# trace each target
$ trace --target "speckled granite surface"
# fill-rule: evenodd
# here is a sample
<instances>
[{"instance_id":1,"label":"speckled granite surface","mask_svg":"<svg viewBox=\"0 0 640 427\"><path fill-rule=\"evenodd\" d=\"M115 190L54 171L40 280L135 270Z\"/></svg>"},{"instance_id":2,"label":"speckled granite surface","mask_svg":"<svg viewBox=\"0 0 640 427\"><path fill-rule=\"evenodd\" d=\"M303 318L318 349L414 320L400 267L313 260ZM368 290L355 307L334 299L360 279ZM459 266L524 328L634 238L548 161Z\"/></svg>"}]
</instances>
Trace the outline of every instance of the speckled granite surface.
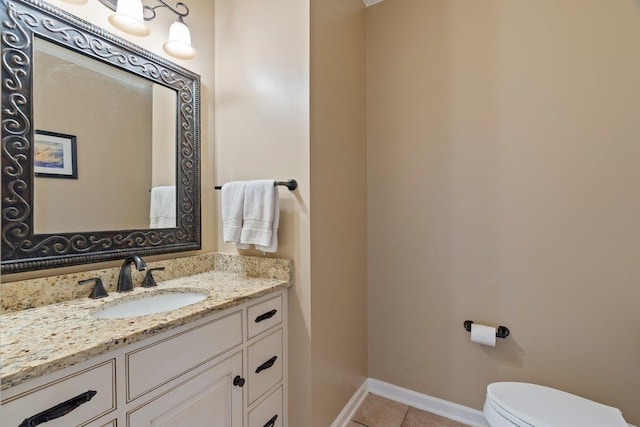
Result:
<instances>
[{"instance_id":1,"label":"speckled granite surface","mask_svg":"<svg viewBox=\"0 0 640 427\"><path fill-rule=\"evenodd\" d=\"M220 264L221 271L217 270L164 281L158 280L159 287L150 289L137 288L126 294L113 293L107 298L96 300L82 298L0 315L0 363L2 367L0 375L1 386L3 390L32 379L78 363L93 357L202 318L216 312L289 286L292 275L292 262L285 260L224 255L226 262ZM168 312L126 319L97 319L91 315L103 305L114 305L118 300L140 298L152 292L161 292L167 289L210 293L204 301ZM257 271L277 277L250 277Z\"/></svg>"},{"instance_id":2,"label":"speckled granite surface","mask_svg":"<svg viewBox=\"0 0 640 427\"><path fill-rule=\"evenodd\" d=\"M224 271L252 277L260 277L284 280L290 280L293 276L293 265L291 260L272 258L268 258L245 256L240 256L232 254L227 254L215 253L215 269L219 271Z\"/></svg>"},{"instance_id":3,"label":"speckled granite surface","mask_svg":"<svg viewBox=\"0 0 640 427\"><path fill-rule=\"evenodd\" d=\"M96 270L6 283L0 284L0 314L33 308L84 297L89 294L90 289L85 286L79 286L78 281L99 276L102 280L107 292L115 292L120 267ZM148 263L149 268L165 267L164 271L153 272L158 281L172 279L213 270L216 254L206 254L204 255L186 257ZM264 269L274 264L271 260L267 261L260 261L262 258L225 255L229 258L236 258L231 263L267 265ZM136 286L140 286L146 272L137 272L133 268L132 277ZM259 275L255 277L270 277ZM241 258L252 258L246 260Z\"/></svg>"}]
</instances>

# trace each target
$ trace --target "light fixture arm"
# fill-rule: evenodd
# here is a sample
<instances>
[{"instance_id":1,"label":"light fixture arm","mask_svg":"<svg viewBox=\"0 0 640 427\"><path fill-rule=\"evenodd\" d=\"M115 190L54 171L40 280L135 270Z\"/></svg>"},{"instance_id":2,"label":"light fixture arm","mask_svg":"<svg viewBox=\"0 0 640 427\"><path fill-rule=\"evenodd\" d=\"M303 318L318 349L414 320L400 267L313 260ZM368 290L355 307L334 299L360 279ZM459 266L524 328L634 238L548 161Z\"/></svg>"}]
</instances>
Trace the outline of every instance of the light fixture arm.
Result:
<instances>
[{"instance_id":1,"label":"light fixture arm","mask_svg":"<svg viewBox=\"0 0 640 427\"><path fill-rule=\"evenodd\" d=\"M162 0L153 0L159 3L159 4L155 6L143 5L144 16L144 20L147 21L153 20L156 16L156 9L163 8L168 8L172 12L180 19L186 17L189 13L189 9L187 5L182 2L178 2L175 7L171 7L169 4ZM99 0L104 6L108 7L111 11L116 11L117 5L117 0Z\"/></svg>"},{"instance_id":2,"label":"light fixture arm","mask_svg":"<svg viewBox=\"0 0 640 427\"><path fill-rule=\"evenodd\" d=\"M149 21L155 19L156 15L156 9L163 8L167 8L177 16L180 21L189 14L189 9L187 5L182 2L177 2L175 9L162 0L154 0L161 4L154 6L144 5L143 8L145 13L144 20ZM183 8L183 11L178 10Z\"/></svg>"}]
</instances>

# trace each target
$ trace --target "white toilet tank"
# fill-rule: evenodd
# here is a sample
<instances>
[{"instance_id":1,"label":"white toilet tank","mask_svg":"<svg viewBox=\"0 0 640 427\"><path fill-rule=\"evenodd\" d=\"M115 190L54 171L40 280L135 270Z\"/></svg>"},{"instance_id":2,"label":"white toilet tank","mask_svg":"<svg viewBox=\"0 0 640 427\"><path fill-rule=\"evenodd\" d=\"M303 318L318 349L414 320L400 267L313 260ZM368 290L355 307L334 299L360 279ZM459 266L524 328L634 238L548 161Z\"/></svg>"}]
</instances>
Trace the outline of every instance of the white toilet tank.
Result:
<instances>
[{"instance_id":1,"label":"white toilet tank","mask_svg":"<svg viewBox=\"0 0 640 427\"><path fill-rule=\"evenodd\" d=\"M628 427L622 415L620 410L575 395L551 388L534 384L513 382L491 383L487 388L487 394L484 407L484 414L491 427Z\"/></svg>"}]
</instances>

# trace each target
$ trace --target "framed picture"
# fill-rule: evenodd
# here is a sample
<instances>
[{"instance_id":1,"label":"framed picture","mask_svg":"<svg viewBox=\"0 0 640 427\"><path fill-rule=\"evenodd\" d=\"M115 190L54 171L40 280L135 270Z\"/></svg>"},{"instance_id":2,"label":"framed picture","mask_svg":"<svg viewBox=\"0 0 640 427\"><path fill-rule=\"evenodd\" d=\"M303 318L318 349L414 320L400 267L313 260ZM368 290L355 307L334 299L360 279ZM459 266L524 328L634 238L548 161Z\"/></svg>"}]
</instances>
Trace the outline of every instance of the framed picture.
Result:
<instances>
[{"instance_id":1,"label":"framed picture","mask_svg":"<svg viewBox=\"0 0 640 427\"><path fill-rule=\"evenodd\" d=\"M39 130L35 130L34 172L36 177L64 178L71 179L78 179L77 164L77 157L76 136Z\"/></svg>"}]
</instances>

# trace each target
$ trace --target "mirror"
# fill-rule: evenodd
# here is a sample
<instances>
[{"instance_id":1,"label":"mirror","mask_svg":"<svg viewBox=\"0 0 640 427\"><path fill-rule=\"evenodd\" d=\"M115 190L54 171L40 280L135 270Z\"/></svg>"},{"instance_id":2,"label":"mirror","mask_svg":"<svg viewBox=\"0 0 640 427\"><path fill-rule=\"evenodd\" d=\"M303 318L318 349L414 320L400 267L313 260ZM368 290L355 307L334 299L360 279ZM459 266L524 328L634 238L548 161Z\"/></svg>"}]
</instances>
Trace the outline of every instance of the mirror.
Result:
<instances>
[{"instance_id":1,"label":"mirror","mask_svg":"<svg viewBox=\"0 0 640 427\"><path fill-rule=\"evenodd\" d=\"M8 273L115 259L134 254L144 255L200 249L199 102L200 79L197 75L90 24L38 0L4 0L0 5L3 23L2 46L2 181L2 273Z\"/></svg>"},{"instance_id":2,"label":"mirror","mask_svg":"<svg viewBox=\"0 0 640 427\"><path fill-rule=\"evenodd\" d=\"M36 37L34 41L33 80L33 120L35 132L34 233L82 232L115 229L135 229L158 228L158 215L151 216L152 188L155 205L161 205L157 187L175 186L176 92L166 87L79 54ZM161 217L163 227L175 227L175 201ZM71 152L64 154L66 139L74 138L75 159ZM70 173L56 174L55 164L64 172L64 160L75 165Z\"/></svg>"}]
</instances>

